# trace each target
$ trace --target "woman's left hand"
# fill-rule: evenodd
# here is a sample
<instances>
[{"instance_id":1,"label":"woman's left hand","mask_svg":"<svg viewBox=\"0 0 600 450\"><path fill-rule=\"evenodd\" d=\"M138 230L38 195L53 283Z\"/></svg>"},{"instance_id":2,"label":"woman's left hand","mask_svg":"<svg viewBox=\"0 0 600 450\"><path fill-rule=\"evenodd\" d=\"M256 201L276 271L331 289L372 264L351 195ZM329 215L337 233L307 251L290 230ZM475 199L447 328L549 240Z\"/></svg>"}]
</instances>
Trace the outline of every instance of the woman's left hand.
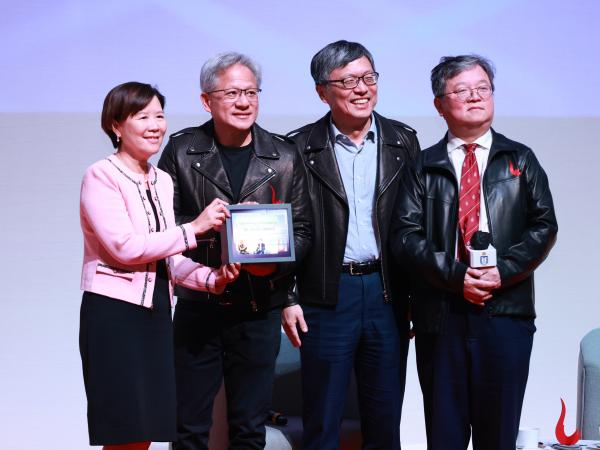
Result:
<instances>
[{"instance_id":1,"label":"woman's left hand","mask_svg":"<svg viewBox=\"0 0 600 450\"><path fill-rule=\"evenodd\" d=\"M222 292L227 284L233 281L238 278L240 271L241 263L234 263L222 265L219 269L215 271L215 291L218 293Z\"/></svg>"},{"instance_id":2,"label":"woman's left hand","mask_svg":"<svg viewBox=\"0 0 600 450\"><path fill-rule=\"evenodd\" d=\"M200 235L205 233L211 229L218 231L227 218L231 216L227 208L228 203L216 197L201 213L198 217L191 222L195 235Z\"/></svg>"}]
</instances>

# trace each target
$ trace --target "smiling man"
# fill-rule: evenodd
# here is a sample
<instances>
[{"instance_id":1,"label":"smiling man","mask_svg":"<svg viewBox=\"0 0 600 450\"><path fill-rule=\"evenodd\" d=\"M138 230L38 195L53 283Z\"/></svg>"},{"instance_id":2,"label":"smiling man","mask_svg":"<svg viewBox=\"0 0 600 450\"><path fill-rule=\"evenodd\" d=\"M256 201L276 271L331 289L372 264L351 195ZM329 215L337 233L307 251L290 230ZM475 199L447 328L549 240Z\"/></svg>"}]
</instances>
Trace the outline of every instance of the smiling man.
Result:
<instances>
[{"instance_id":1,"label":"smiling man","mask_svg":"<svg viewBox=\"0 0 600 450\"><path fill-rule=\"evenodd\" d=\"M172 447L178 450L207 449L214 398L224 379L226 394L230 449L259 449L265 446L265 424L270 404L275 362L280 342L280 311L292 282L293 264L266 264L242 265L241 276L220 295L206 294L178 287L176 291L178 298L174 316L175 363L177 388L178 439ZM258 115L261 74L258 65L244 54L224 53L209 59L202 67L200 78L202 105L213 118L199 127L187 128L171 136L158 165L172 176L174 183L174 206L177 222L186 222L195 217L216 197L228 203L254 202L264 204L278 202L291 203L296 261L300 262L309 249L311 224L305 171L292 142L286 138L267 132L255 123ZM220 235L214 232L199 239L197 249L189 254L191 258L206 265L218 265L221 260Z\"/></svg>"},{"instance_id":2,"label":"smiling man","mask_svg":"<svg viewBox=\"0 0 600 450\"><path fill-rule=\"evenodd\" d=\"M494 115L494 72L490 62L476 54L442 58L431 74L434 105L447 124L448 132L440 142L419 154L414 170L407 171L397 198L390 240L393 254L414 270L415 287L411 307L415 332L417 366L424 402L428 450L466 450L471 436L474 450L514 450L527 378L535 324L533 272L547 256L556 239L557 225L547 177L531 149L496 132L491 127ZM471 268L468 254L470 241L475 231L488 232L497 251L497 267Z\"/></svg>"},{"instance_id":3,"label":"smiling man","mask_svg":"<svg viewBox=\"0 0 600 450\"><path fill-rule=\"evenodd\" d=\"M370 52L359 43L340 41L325 46L312 58L311 71L319 98L331 111L318 121L300 128L289 135L295 141L307 168L310 200L315 221L312 249L297 274L297 300L292 296L282 315L282 322L290 341L301 349L303 400L303 450L327 450L339 448L339 431L351 373L356 372L364 448L399 449L399 426L404 384L408 343L407 284L402 273L390 261L387 245L391 214L403 168L415 158L420 149L415 131L402 123L388 119L374 112L378 96L378 75Z\"/></svg>"}]
</instances>

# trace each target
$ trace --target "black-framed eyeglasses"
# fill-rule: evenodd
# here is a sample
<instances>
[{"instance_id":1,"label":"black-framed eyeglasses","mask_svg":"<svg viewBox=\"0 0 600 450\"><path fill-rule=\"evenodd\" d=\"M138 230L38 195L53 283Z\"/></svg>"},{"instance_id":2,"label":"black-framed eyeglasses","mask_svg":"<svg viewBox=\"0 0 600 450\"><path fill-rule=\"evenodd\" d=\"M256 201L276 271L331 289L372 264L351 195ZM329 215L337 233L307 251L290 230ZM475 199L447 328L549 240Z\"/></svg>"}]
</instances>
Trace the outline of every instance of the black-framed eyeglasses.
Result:
<instances>
[{"instance_id":1,"label":"black-framed eyeglasses","mask_svg":"<svg viewBox=\"0 0 600 450\"><path fill-rule=\"evenodd\" d=\"M222 100L226 102L234 102L238 100L242 94L245 95L246 99L250 102L257 102L259 94L262 90L259 88L237 89L238 88L229 88L227 89L222 89L205 92L208 94L212 94L220 92L223 92Z\"/></svg>"},{"instance_id":2,"label":"black-framed eyeglasses","mask_svg":"<svg viewBox=\"0 0 600 450\"><path fill-rule=\"evenodd\" d=\"M454 94L459 101L464 102L470 99L474 92L483 100L489 99L493 93L492 87L488 85L483 85L473 88L468 88L464 87L451 92L446 93L439 96L442 97Z\"/></svg>"},{"instance_id":3,"label":"black-framed eyeglasses","mask_svg":"<svg viewBox=\"0 0 600 450\"><path fill-rule=\"evenodd\" d=\"M371 72L364 75L360 77L350 76L346 77L342 79L334 80L326 80L326 84L335 83L341 83L344 89L352 89L358 86L359 82L362 80L364 84L369 86L377 84L379 76L379 73L375 72Z\"/></svg>"}]
</instances>

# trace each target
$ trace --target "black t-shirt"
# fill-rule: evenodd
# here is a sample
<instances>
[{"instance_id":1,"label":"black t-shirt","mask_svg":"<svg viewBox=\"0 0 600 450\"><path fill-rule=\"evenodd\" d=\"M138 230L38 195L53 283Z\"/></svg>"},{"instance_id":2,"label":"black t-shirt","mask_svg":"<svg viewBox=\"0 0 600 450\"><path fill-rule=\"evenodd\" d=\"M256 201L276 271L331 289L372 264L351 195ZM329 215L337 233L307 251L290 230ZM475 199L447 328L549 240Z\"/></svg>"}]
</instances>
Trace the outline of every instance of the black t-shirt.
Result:
<instances>
[{"instance_id":1,"label":"black t-shirt","mask_svg":"<svg viewBox=\"0 0 600 450\"><path fill-rule=\"evenodd\" d=\"M241 147L230 147L217 143L218 148L222 163L226 172L232 189L233 197L233 203L238 203L242 186L244 181L249 164L251 154L254 150L253 141L249 144Z\"/></svg>"}]
</instances>

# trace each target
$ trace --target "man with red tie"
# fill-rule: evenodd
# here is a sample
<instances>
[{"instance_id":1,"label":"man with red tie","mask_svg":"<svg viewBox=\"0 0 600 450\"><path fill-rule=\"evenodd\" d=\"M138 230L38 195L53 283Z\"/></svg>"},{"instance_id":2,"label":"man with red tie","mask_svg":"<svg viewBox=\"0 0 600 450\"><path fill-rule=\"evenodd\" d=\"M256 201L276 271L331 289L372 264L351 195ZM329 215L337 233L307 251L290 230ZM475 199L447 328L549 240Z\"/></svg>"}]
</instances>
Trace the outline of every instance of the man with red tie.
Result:
<instances>
[{"instance_id":1,"label":"man with red tie","mask_svg":"<svg viewBox=\"0 0 600 450\"><path fill-rule=\"evenodd\" d=\"M396 259L415 272L411 309L416 339L417 368L424 400L428 450L466 450L471 436L474 450L514 450L529 367L535 324L533 272L547 256L555 241L558 228L547 177L531 149L496 132L491 127L494 111L494 69L489 61L476 54L442 58L431 74L435 108L447 123L448 132L440 142L420 154L413 169L406 172L397 200L391 230L391 249ZM497 251L497 266L484 268L470 268L468 255L471 238L476 231L488 232Z\"/></svg>"}]
</instances>

